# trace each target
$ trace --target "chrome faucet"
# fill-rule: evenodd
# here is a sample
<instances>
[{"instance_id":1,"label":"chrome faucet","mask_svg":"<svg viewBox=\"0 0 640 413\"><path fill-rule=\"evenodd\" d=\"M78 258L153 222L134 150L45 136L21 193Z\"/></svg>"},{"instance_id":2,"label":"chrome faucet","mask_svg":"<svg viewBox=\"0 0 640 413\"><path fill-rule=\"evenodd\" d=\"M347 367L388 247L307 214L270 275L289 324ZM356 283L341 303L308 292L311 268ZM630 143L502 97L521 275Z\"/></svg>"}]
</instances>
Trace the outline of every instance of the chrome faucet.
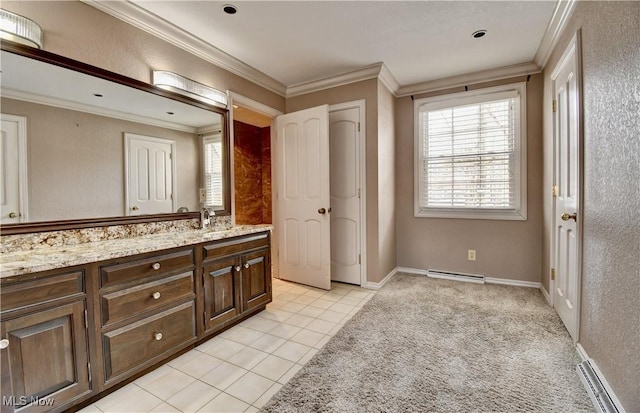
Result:
<instances>
[{"instance_id":1,"label":"chrome faucet","mask_svg":"<svg viewBox=\"0 0 640 413\"><path fill-rule=\"evenodd\" d=\"M200 219L201 229L205 229L209 226L211 225L211 221L212 213L208 208L203 207L200 212Z\"/></svg>"}]
</instances>

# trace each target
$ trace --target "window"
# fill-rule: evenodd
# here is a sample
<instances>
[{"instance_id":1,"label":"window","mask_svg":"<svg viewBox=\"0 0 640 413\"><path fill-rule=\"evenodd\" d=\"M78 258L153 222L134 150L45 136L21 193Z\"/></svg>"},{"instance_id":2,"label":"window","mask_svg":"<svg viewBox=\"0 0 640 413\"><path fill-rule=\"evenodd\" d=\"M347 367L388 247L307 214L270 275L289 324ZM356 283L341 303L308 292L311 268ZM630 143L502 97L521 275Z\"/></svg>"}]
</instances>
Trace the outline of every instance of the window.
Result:
<instances>
[{"instance_id":1,"label":"window","mask_svg":"<svg viewBox=\"0 0 640 413\"><path fill-rule=\"evenodd\" d=\"M519 83L443 96L414 100L415 141L415 217L429 217L483 219L526 220L526 194L525 83Z\"/></svg>"},{"instance_id":2,"label":"window","mask_svg":"<svg viewBox=\"0 0 640 413\"><path fill-rule=\"evenodd\" d=\"M223 175L222 138L220 133L211 136L207 136L203 138L204 168L205 204L206 207L210 207L214 209L223 209Z\"/></svg>"}]
</instances>

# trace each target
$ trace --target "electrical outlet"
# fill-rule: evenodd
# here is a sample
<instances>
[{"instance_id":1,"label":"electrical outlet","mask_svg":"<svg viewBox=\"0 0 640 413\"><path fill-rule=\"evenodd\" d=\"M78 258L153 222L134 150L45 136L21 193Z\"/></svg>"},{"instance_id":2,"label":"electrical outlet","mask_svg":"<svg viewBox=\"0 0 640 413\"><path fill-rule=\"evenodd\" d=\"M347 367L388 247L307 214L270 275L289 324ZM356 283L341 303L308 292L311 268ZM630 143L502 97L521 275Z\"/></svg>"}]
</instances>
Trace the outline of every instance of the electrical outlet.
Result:
<instances>
[{"instance_id":1,"label":"electrical outlet","mask_svg":"<svg viewBox=\"0 0 640 413\"><path fill-rule=\"evenodd\" d=\"M468 260L471 261L476 261L476 250L468 250Z\"/></svg>"},{"instance_id":2,"label":"electrical outlet","mask_svg":"<svg viewBox=\"0 0 640 413\"><path fill-rule=\"evenodd\" d=\"M201 203L205 203L206 201L206 191L204 188L200 188L199 191L199 202Z\"/></svg>"}]
</instances>

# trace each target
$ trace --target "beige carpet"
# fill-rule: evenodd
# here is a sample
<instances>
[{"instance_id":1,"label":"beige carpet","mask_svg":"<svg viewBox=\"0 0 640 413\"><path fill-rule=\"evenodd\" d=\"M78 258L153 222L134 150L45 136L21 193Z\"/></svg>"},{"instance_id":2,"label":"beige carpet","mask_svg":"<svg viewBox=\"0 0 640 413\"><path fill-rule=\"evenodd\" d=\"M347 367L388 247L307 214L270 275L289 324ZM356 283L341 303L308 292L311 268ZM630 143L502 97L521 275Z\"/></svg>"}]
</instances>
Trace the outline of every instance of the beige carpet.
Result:
<instances>
[{"instance_id":1,"label":"beige carpet","mask_svg":"<svg viewBox=\"0 0 640 413\"><path fill-rule=\"evenodd\" d=\"M298 374L283 387L261 411L266 412L587 412L593 411L593 406L575 371L575 366L580 360L569 336L555 312L547 304L539 290L496 285L482 285L429 278L417 275L397 274L325 346Z\"/></svg>"}]
</instances>

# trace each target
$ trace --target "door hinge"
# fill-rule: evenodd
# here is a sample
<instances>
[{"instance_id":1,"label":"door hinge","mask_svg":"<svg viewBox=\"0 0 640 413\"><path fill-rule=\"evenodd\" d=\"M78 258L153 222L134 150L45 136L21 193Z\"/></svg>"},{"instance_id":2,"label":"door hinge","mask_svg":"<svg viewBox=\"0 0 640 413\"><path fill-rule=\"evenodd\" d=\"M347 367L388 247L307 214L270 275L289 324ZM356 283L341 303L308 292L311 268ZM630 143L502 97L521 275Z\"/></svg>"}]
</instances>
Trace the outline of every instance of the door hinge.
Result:
<instances>
[{"instance_id":1,"label":"door hinge","mask_svg":"<svg viewBox=\"0 0 640 413\"><path fill-rule=\"evenodd\" d=\"M557 110L557 102L556 100L552 100L552 111L555 113Z\"/></svg>"},{"instance_id":2,"label":"door hinge","mask_svg":"<svg viewBox=\"0 0 640 413\"><path fill-rule=\"evenodd\" d=\"M556 274L555 268L552 268L551 271L551 280L555 280Z\"/></svg>"},{"instance_id":3,"label":"door hinge","mask_svg":"<svg viewBox=\"0 0 640 413\"><path fill-rule=\"evenodd\" d=\"M88 367L88 378L90 385L92 381L91 367L91 363L89 362L87 363Z\"/></svg>"},{"instance_id":4,"label":"door hinge","mask_svg":"<svg viewBox=\"0 0 640 413\"><path fill-rule=\"evenodd\" d=\"M557 197L559 193L559 189L558 185L553 185L552 188L552 196Z\"/></svg>"},{"instance_id":5,"label":"door hinge","mask_svg":"<svg viewBox=\"0 0 640 413\"><path fill-rule=\"evenodd\" d=\"M361 198L361 188L358 188L358 198Z\"/></svg>"},{"instance_id":6,"label":"door hinge","mask_svg":"<svg viewBox=\"0 0 640 413\"><path fill-rule=\"evenodd\" d=\"M84 311L84 321L85 327L88 331L88 314L86 308Z\"/></svg>"},{"instance_id":7,"label":"door hinge","mask_svg":"<svg viewBox=\"0 0 640 413\"><path fill-rule=\"evenodd\" d=\"M358 132L360 132L361 129L360 122L358 122L358 130L357 128Z\"/></svg>"},{"instance_id":8,"label":"door hinge","mask_svg":"<svg viewBox=\"0 0 640 413\"><path fill-rule=\"evenodd\" d=\"M358 257L358 264L361 264L361 254L359 254Z\"/></svg>"}]
</instances>

